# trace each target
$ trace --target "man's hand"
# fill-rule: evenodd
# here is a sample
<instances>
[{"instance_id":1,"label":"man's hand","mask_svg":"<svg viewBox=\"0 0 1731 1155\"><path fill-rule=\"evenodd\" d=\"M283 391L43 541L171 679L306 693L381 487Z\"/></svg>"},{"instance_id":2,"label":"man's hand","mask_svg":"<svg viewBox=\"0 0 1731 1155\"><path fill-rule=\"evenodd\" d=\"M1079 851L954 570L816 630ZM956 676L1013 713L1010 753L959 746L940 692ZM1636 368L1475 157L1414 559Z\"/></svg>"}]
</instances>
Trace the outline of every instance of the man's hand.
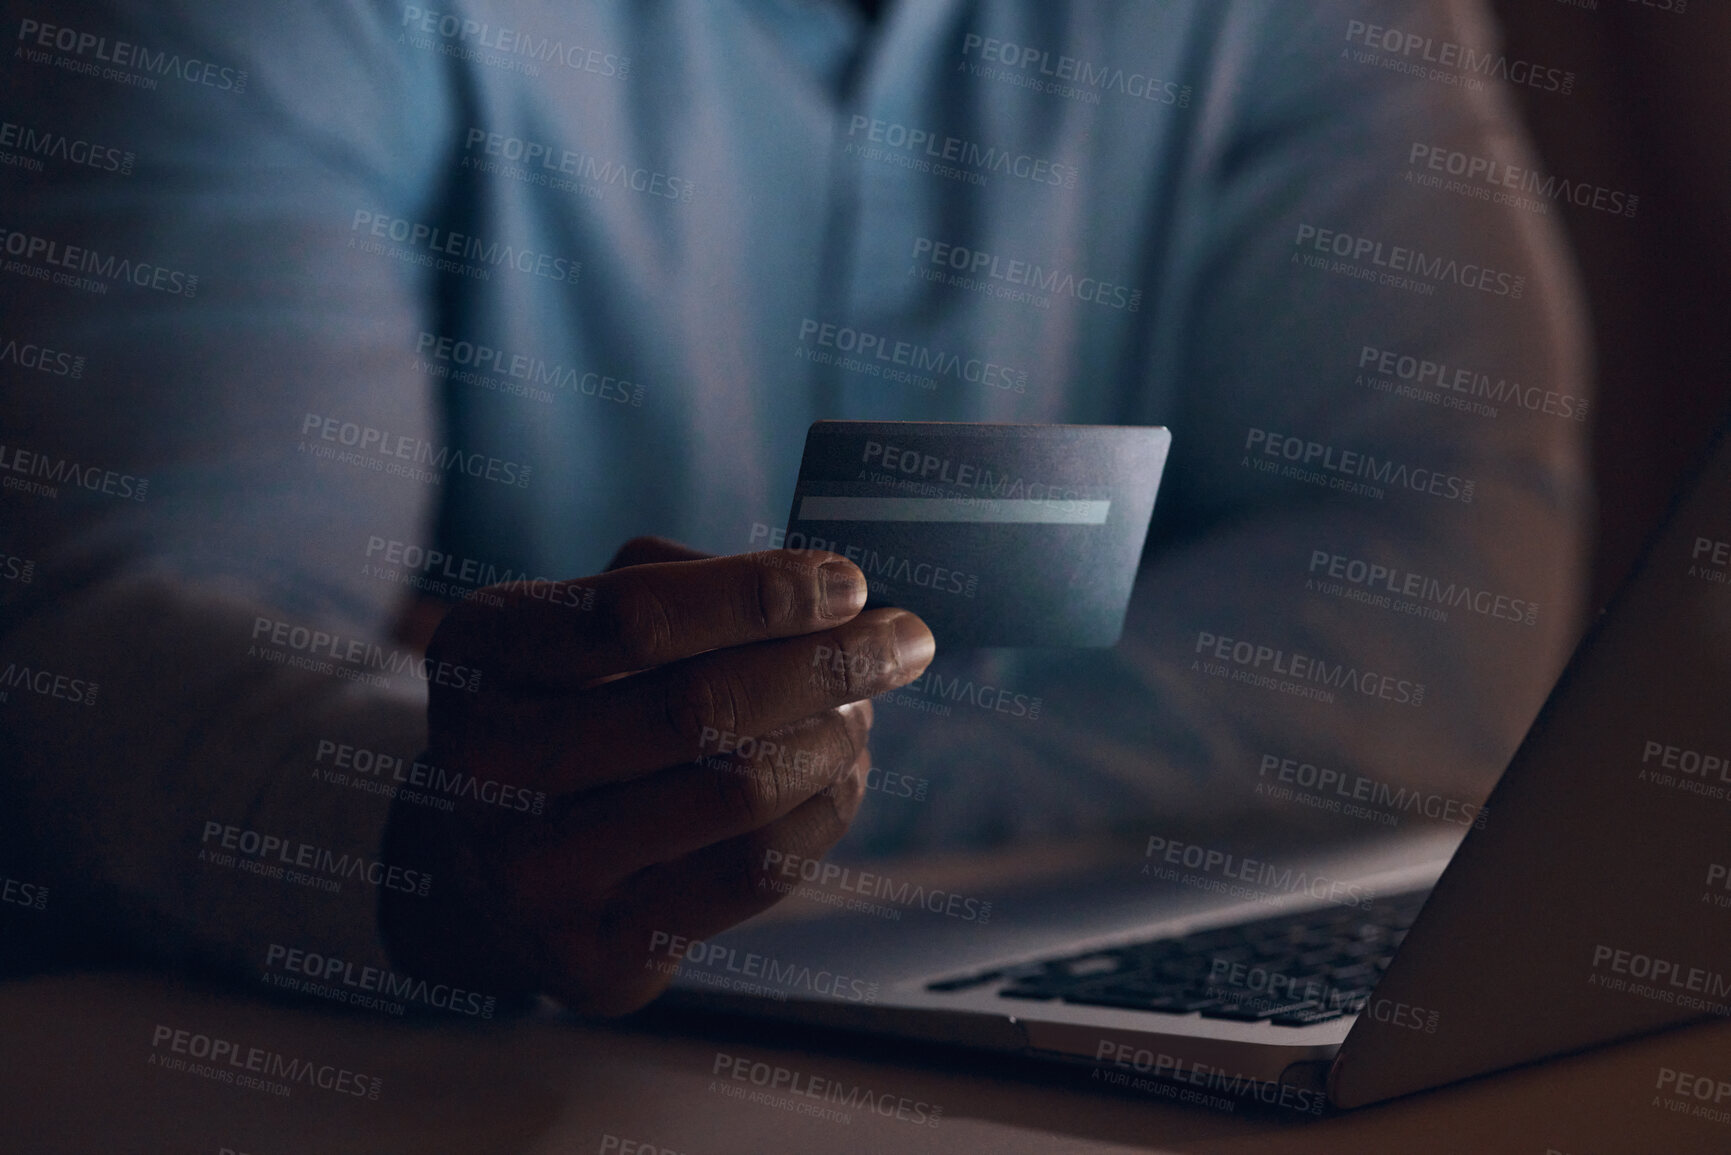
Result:
<instances>
[{"instance_id":1,"label":"man's hand","mask_svg":"<svg viewBox=\"0 0 1731 1155\"><path fill-rule=\"evenodd\" d=\"M429 897L388 893L381 916L393 953L407 973L461 983L483 994L543 990L578 1010L620 1014L652 1000L670 981L673 958L650 953L653 935L701 940L776 902L765 863L770 852L817 858L840 840L860 803L869 762L870 698L918 678L933 657L933 636L916 616L896 609L864 612L864 574L837 554L783 550L713 559L653 538L628 543L607 573L577 581L494 587L454 608L434 632L427 658L480 671L479 692L432 684L427 761L435 767L546 794L545 812L535 816L462 798L451 814L397 803L385 853L431 872L436 881Z\"/></svg>"}]
</instances>

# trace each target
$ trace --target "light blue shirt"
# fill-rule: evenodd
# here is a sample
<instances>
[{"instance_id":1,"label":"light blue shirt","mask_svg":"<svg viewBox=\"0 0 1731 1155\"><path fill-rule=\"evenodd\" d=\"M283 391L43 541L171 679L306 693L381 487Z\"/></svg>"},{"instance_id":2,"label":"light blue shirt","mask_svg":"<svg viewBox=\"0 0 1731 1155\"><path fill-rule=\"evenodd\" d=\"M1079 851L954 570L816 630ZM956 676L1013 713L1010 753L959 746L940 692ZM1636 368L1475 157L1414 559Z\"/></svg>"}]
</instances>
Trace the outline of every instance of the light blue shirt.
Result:
<instances>
[{"instance_id":1,"label":"light blue shirt","mask_svg":"<svg viewBox=\"0 0 1731 1155\"><path fill-rule=\"evenodd\" d=\"M1453 157L1531 166L1497 75L1552 78L1501 54L1478 4L902 0L874 31L842 3L746 0L564 5L471 2L149 6L116 0L49 17L21 7L6 25L43 57L8 61L25 94L14 123L127 153L126 172L43 153L0 171L4 192L4 336L85 358L78 379L6 364L4 473L41 483L43 459L148 480L144 501L62 483L58 496L8 489L1 551L36 563L32 583L6 582L0 656L100 682L103 705L80 710L24 692L2 708L34 868L154 953L248 962L269 933L354 943L371 933L367 900L296 896L243 927L214 927L251 893L191 861L209 817L319 830L331 842L374 846L387 802L316 780L320 741L414 756L425 689L272 665L253 654L260 620L381 640L407 594L458 595L496 577L587 575L629 537L654 532L718 553L764 548L784 523L806 428L816 418L1167 424L1175 445L1124 641L1111 653L941 655L923 684L879 703L873 746L880 772L923 783L923 799L868 794L851 848L925 847L1116 828L1188 830L1252 814L1273 825L1315 825L1316 812L1264 790L1287 760L1459 802L1482 797L1541 701L1575 635L1583 575L1588 384L1577 299L1550 205L1501 203L1488 182L1453 176ZM103 46L62 52L43 24L90 32ZM1316 660L1351 677L1307 678Z\"/></svg>"}]
</instances>

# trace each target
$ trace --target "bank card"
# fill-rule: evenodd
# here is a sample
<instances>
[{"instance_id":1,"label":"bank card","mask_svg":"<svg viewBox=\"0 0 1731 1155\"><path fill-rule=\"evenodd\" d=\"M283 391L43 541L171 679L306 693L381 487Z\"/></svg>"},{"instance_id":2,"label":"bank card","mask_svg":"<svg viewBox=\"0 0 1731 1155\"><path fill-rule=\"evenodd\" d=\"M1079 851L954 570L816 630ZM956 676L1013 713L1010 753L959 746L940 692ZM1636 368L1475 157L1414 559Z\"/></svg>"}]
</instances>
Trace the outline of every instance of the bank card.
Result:
<instances>
[{"instance_id":1,"label":"bank card","mask_svg":"<svg viewBox=\"0 0 1731 1155\"><path fill-rule=\"evenodd\" d=\"M819 421L810 426L785 538L769 545L828 550L852 559L866 573L870 606L897 606L917 612L933 630L940 650L975 647L1110 647L1118 642L1171 440L1164 427L904 422Z\"/></svg>"}]
</instances>

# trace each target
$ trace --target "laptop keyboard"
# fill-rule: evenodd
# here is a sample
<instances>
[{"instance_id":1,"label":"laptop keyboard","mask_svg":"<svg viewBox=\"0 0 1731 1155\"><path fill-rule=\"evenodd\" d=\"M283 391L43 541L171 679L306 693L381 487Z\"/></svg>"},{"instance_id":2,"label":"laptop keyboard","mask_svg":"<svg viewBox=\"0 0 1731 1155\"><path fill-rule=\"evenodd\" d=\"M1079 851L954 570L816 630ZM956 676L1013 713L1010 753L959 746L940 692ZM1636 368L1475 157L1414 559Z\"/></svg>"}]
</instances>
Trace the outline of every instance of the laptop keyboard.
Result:
<instances>
[{"instance_id":1,"label":"laptop keyboard","mask_svg":"<svg viewBox=\"0 0 1731 1155\"><path fill-rule=\"evenodd\" d=\"M1198 1013L1205 1018L1296 1027L1325 1022L1360 1012L1430 892L1423 890L1378 899L1367 908L1330 907L1193 933L1126 944L929 983L930 992L954 992L1001 981L1000 998L1060 1002L1174 1014Z\"/></svg>"}]
</instances>

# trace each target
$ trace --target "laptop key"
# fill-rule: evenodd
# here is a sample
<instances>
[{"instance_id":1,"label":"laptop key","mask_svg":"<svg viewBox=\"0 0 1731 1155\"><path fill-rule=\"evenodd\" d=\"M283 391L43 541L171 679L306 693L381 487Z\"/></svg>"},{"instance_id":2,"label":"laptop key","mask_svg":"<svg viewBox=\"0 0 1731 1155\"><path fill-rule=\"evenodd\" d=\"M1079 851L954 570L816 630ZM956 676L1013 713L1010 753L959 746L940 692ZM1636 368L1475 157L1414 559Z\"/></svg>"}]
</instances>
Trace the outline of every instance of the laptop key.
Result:
<instances>
[{"instance_id":1,"label":"laptop key","mask_svg":"<svg viewBox=\"0 0 1731 1155\"><path fill-rule=\"evenodd\" d=\"M1042 978L1021 980L1005 987L998 992L1001 996L1034 999L1048 999L1059 998L1072 991L1083 989L1091 985L1084 979L1067 979L1061 976L1048 976Z\"/></svg>"},{"instance_id":2,"label":"laptop key","mask_svg":"<svg viewBox=\"0 0 1731 1155\"><path fill-rule=\"evenodd\" d=\"M1241 945L1244 941L1244 936L1241 928L1235 927L1196 933L1179 940L1181 951L1186 954L1200 954Z\"/></svg>"},{"instance_id":3,"label":"laptop key","mask_svg":"<svg viewBox=\"0 0 1731 1155\"><path fill-rule=\"evenodd\" d=\"M1174 1013L1191 1013L1201 1011L1220 1004L1225 1000L1218 995L1200 992L1190 992L1182 994L1168 996L1158 1001L1154 1008Z\"/></svg>"},{"instance_id":4,"label":"laptop key","mask_svg":"<svg viewBox=\"0 0 1731 1155\"><path fill-rule=\"evenodd\" d=\"M934 992L946 993L968 989L986 984L1003 977L1002 972L994 970L972 975L928 983L926 990Z\"/></svg>"},{"instance_id":5,"label":"laptop key","mask_svg":"<svg viewBox=\"0 0 1731 1155\"><path fill-rule=\"evenodd\" d=\"M1279 1026L1305 1026L1360 1012L1423 902L1423 892L1378 901L1372 908L1315 910L1260 919L1251 923L1106 948L944 980L927 986L933 991L957 991L1004 980L999 996L1034 1001L1052 1001L1179 1014L1196 1012L1227 1021L1266 1021ZM1328 990L1322 1004L1298 996L1315 993L1311 986L1289 990L1284 1002L1217 980L1223 971L1236 972L1247 966Z\"/></svg>"},{"instance_id":6,"label":"laptop key","mask_svg":"<svg viewBox=\"0 0 1731 1155\"><path fill-rule=\"evenodd\" d=\"M1176 1001L1172 996L1115 989L1096 991L1075 991L1064 996L1063 1001L1070 1004L1166 1012L1172 1012Z\"/></svg>"},{"instance_id":7,"label":"laptop key","mask_svg":"<svg viewBox=\"0 0 1731 1155\"><path fill-rule=\"evenodd\" d=\"M1249 961L1257 956L1254 948L1244 945L1237 945L1210 952L1209 957L1210 962L1217 960L1223 961L1230 964Z\"/></svg>"},{"instance_id":8,"label":"laptop key","mask_svg":"<svg viewBox=\"0 0 1731 1155\"><path fill-rule=\"evenodd\" d=\"M1265 960L1289 957L1293 954L1292 944L1288 940L1282 939L1264 939L1257 942L1250 948L1258 958Z\"/></svg>"},{"instance_id":9,"label":"laptop key","mask_svg":"<svg viewBox=\"0 0 1731 1155\"><path fill-rule=\"evenodd\" d=\"M1000 997L1023 999L1035 1001L1053 1001L1060 997L1061 992L1055 988L1040 986L1012 986L1001 989L997 992Z\"/></svg>"},{"instance_id":10,"label":"laptop key","mask_svg":"<svg viewBox=\"0 0 1731 1155\"><path fill-rule=\"evenodd\" d=\"M1254 1022L1317 1008L1318 1004L1311 1000L1302 1000L1265 1004L1244 1003L1201 1010L1202 1018L1231 1021Z\"/></svg>"},{"instance_id":11,"label":"laptop key","mask_svg":"<svg viewBox=\"0 0 1731 1155\"><path fill-rule=\"evenodd\" d=\"M1202 989L1182 986L1139 990L1103 985L1095 988L1081 988L1066 994L1063 1001L1074 1004L1106 1006L1174 1013L1189 1013L1226 1002L1218 993Z\"/></svg>"},{"instance_id":12,"label":"laptop key","mask_svg":"<svg viewBox=\"0 0 1731 1155\"><path fill-rule=\"evenodd\" d=\"M1321 1006L1279 1015L1269 1020L1273 1026L1300 1027L1329 1021L1343 1017L1347 1012L1338 1009Z\"/></svg>"}]
</instances>

